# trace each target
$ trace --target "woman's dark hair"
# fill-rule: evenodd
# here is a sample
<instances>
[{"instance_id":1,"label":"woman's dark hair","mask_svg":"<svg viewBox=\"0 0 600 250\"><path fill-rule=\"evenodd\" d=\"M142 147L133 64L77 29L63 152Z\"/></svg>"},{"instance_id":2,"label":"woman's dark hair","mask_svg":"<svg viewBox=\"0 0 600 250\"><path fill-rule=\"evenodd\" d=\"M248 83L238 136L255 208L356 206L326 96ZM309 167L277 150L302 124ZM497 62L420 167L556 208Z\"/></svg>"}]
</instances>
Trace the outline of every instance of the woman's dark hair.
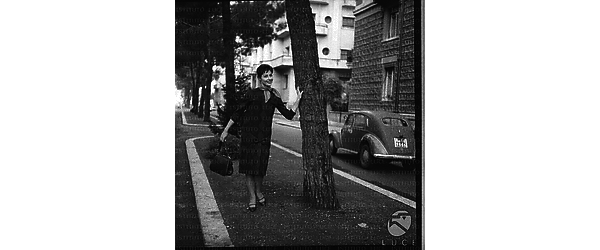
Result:
<instances>
[{"instance_id":1,"label":"woman's dark hair","mask_svg":"<svg viewBox=\"0 0 600 250\"><path fill-rule=\"evenodd\" d=\"M273 72L273 68L269 65L265 64L261 64L257 69L256 71L257 73L257 77L262 77L262 76L265 72L269 71Z\"/></svg>"}]
</instances>

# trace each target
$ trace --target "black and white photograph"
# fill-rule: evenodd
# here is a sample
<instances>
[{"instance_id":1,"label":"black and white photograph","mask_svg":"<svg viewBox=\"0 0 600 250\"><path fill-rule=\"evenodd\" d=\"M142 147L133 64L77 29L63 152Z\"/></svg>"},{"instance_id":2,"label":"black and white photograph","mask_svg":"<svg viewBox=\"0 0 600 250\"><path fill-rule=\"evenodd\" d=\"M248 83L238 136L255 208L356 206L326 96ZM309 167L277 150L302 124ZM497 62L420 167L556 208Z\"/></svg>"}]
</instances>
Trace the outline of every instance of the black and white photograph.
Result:
<instances>
[{"instance_id":1,"label":"black and white photograph","mask_svg":"<svg viewBox=\"0 0 600 250\"><path fill-rule=\"evenodd\" d=\"M176 0L176 41L176 108L176 247L267 246L393 246L421 250L422 218L420 203L422 196L422 121L420 11L420 1L335 0L273 1L182 1Z\"/></svg>"}]
</instances>

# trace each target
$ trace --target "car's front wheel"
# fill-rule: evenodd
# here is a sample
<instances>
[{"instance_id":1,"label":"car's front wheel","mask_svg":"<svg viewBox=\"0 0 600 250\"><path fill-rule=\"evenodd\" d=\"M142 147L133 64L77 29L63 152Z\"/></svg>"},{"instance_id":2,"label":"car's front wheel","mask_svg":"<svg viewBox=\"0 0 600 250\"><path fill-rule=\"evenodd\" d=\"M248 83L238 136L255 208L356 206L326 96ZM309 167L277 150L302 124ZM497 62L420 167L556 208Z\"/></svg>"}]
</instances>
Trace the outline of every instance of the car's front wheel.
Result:
<instances>
[{"instance_id":1,"label":"car's front wheel","mask_svg":"<svg viewBox=\"0 0 600 250\"><path fill-rule=\"evenodd\" d=\"M368 144L363 144L360 146L359 155L360 163L361 167L367 169L372 167L374 158L373 157L370 151L370 148Z\"/></svg>"}]
</instances>

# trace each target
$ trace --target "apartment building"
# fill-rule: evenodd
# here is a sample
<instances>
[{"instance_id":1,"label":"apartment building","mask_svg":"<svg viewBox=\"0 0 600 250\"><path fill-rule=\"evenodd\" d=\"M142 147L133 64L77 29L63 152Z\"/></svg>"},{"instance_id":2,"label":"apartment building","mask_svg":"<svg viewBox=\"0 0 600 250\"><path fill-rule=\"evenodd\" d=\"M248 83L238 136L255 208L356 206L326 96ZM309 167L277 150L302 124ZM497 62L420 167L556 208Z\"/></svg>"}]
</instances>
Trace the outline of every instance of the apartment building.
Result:
<instances>
[{"instance_id":1,"label":"apartment building","mask_svg":"<svg viewBox=\"0 0 600 250\"><path fill-rule=\"evenodd\" d=\"M353 13L356 5L355 0L310 0L315 26L315 30L318 47L319 63L322 74L326 77L340 79L344 84L351 80L351 58L354 42L354 30L355 18ZM291 42L285 17L276 22L276 31L277 39L262 47L253 48L243 64L246 71L252 75L252 86L256 87L257 82L256 69L260 64L269 64L275 69L273 86L281 93L283 102L296 98L294 71Z\"/></svg>"},{"instance_id":2,"label":"apartment building","mask_svg":"<svg viewBox=\"0 0 600 250\"><path fill-rule=\"evenodd\" d=\"M409 113L415 113L415 25L414 18L418 11L415 12L414 0L383 1L379 0L358 1L354 14L356 18L355 26L355 42L353 55L354 59L352 74L352 83L349 88L350 98L349 109L362 110L379 110Z\"/></svg>"}]
</instances>

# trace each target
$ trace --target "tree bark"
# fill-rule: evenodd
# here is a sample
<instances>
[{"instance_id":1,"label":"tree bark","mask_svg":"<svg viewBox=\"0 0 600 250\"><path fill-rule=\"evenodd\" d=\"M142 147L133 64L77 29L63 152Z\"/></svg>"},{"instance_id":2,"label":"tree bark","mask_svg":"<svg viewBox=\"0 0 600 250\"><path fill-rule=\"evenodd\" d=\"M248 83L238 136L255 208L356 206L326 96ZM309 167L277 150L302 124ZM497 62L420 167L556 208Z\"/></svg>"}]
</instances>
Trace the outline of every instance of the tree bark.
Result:
<instances>
[{"instance_id":1,"label":"tree bark","mask_svg":"<svg viewBox=\"0 0 600 250\"><path fill-rule=\"evenodd\" d=\"M204 97L204 108L203 113L204 111L204 117L203 121L209 122L210 121L210 99L211 91L212 85L211 87L212 73L212 67L207 63L205 67L206 67L205 71L205 88L203 93Z\"/></svg>"},{"instance_id":2,"label":"tree bark","mask_svg":"<svg viewBox=\"0 0 600 250\"><path fill-rule=\"evenodd\" d=\"M196 72L196 77L198 84L202 89L203 90L199 91L200 96L200 100L198 106L198 108L196 114L201 118L203 117L203 113L205 101L204 101L206 97L204 93L206 88L205 83L203 80L203 77L201 73L202 71L202 66L200 66L204 63L199 62L197 66L198 67L195 72Z\"/></svg>"},{"instance_id":3,"label":"tree bark","mask_svg":"<svg viewBox=\"0 0 600 250\"><path fill-rule=\"evenodd\" d=\"M320 72L315 27L309 0L286 1L285 5L290 33L291 42L293 49L292 53L296 86L304 91L300 107L300 118L302 133L302 147L304 176L303 189L304 198L315 208L339 209L339 202L336 194L331 157L328 140L328 126L326 110L326 102L322 79Z\"/></svg>"},{"instance_id":4,"label":"tree bark","mask_svg":"<svg viewBox=\"0 0 600 250\"><path fill-rule=\"evenodd\" d=\"M189 86L184 88L184 107L186 108L190 108L190 101L191 93L190 88Z\"/></svg>"},{"instance_id":5,"label":"tree bark","mask_svg":"<svg viewBox=\"0 0 600 250\"><path fill-rule=\"evenodd\" d=\"M211 87L212 75L212 68L213 64L212 59L213 55L211 46L212 42L210 38L211 36L211 32L210 17L206 23L208 38L207 46L205 50L206 60L207 63L204 64L204 70L206 83L206 87L207 93L205 93L204 121L210 122L210 96L212 85Z\"/></svg>"},{"instance_id":6,"label":"tree bark","mask_svg":"<svg viewBox=\"0 0 600 250\"><path fill-rule=\"evenodd\" d=\"M195 63L192 62L191 64L190 71L192 79L192 108L189 112L196 113L198 109L199 89L199 85L196 76L195 71L196 71L194 67L195 67Z\"/></svg>"},{"instance_id":7,"label":"tree bark","mask_svg":"<svg viewBox=\"0 0 600 250\"><path fill-rule=\"evenodd\" d=\"M233 98L235 91L235 86L234 63L234 46L233 48L234 37L232 31L230 5L230 1L222 1L223 30L223 43L226 57L225 58L225 63L226 83L225 90L229 99ZM226 100L226 103L235 103L232 101Z\"/></svg>"}]
</instances>

